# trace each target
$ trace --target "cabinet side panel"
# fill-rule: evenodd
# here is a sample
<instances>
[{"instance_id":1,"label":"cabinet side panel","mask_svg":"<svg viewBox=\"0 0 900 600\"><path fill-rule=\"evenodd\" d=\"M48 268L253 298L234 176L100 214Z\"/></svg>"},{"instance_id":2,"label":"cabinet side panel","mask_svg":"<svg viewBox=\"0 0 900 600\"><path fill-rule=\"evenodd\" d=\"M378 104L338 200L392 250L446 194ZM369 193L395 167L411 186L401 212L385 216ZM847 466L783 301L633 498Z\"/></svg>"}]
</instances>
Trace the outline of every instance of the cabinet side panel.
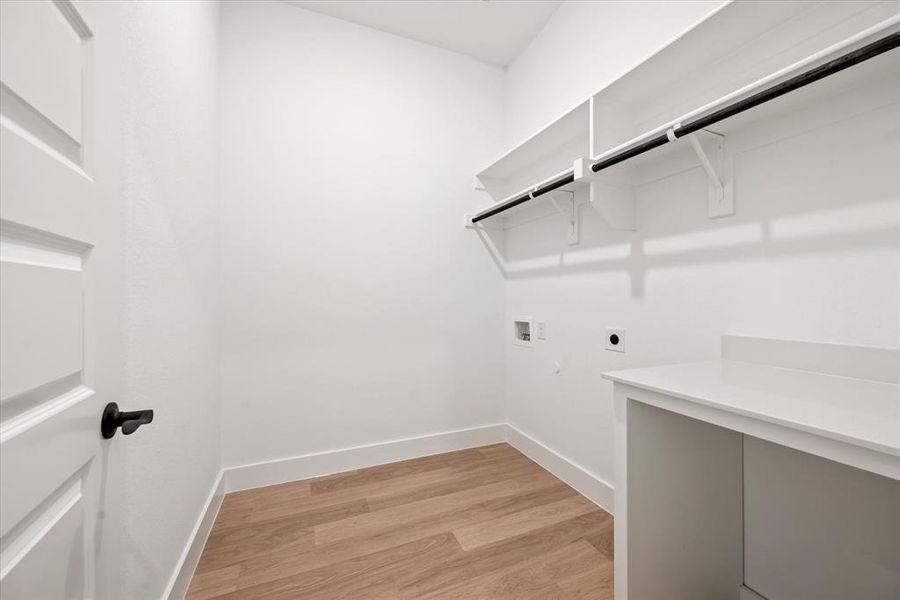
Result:
<instances>
[{"instance_id":1,"label":"cabinet side panel","mask_svg":"<svg viewBox=\"0 0 900 600\"><path fill-rule=\"evenodd\" d=\"M737 600L742 579L742 434L630 400L628 410L627 456L628 486L628 585L630 600L719 598Z\"/></svg>"}]
</instances>

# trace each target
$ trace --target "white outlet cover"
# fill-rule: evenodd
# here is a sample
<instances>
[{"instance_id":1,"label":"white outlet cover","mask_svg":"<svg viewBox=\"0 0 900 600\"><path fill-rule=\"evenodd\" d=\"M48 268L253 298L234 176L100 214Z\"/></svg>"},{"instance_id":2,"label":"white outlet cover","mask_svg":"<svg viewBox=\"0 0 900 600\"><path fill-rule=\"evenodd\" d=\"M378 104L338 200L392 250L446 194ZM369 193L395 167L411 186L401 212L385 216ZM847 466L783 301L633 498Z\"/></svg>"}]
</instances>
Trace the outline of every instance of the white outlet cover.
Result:
<instances>
[{"instance_id":1,"label":"white outlet cover","mask_svg":"<svg viewBox=\"0 0 900 600\"><path fill-rule=\"evenodd\" d=\"M607 327L605 338L606 339L605 346L606 350L623 353L625 352L625 330L621 328ZM616 339L618 343L613 343L612 339Z\"/></svg>"},{"instance_id":2,"label":"white outlet cover","mask_svg":"<svg viewBox=\"0 0 900 600\"><path fill-rule=\"evenodd\" d=\"M546 340L546 321L536 321L535 323L536 335L537 339L542 340Z\"/></svg>"}]
</instances>

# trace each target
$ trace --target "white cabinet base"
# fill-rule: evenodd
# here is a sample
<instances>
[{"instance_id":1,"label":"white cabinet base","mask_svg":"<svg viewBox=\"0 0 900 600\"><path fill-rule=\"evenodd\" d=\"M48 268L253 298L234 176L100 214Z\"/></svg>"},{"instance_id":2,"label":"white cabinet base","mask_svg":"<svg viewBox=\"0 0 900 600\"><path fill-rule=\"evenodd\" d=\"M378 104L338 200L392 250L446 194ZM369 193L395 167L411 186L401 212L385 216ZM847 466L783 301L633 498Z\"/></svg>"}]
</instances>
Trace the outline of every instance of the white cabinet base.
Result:
<instances>
[{"instance_id":1,"label":"white cabinet base","mask_svg":"<svg viewBox=\"0 0 900 600\"><path fill-rule=\"evenodd\" d=\"M746 600L749 587L771 597L838 598L860 591L873 600L900 597L900 547L891 541L900 538L900 513L890 507L900 505L900 384L896 381L900 350L855 348L725 336L726 360L614 372L604 375L614 381L616 470L615 573L617 600L722 598L728 600ZM845 370L860 362L872 379L830 374L826 372L835 363ZM747 552L760 547L771 556L750 564ZM752 564L760 565L759 574L776 595L756 584ZM744 362L750 356L765 357L771 364ZM747 525L765 540L747 538ZM771 543L781 535L784 543ZM790 525L803 522L794 532Z\"/></svg>"}]
</instances>

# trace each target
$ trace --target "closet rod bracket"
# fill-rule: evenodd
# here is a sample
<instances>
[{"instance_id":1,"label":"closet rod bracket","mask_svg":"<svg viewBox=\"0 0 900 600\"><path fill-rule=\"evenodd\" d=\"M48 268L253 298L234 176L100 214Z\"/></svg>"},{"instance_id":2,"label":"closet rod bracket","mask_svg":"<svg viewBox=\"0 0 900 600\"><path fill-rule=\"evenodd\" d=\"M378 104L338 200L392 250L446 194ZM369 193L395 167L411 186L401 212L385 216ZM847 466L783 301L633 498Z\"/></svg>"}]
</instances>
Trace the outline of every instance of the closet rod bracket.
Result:
<instances>
[{"instance_id":1,"label":"closet rod bracket","mask_svg":"<svg viewBox=\"0 0 900 600\"><path fill-rule=\"evenodd\" d=\"M554 190L547 195L556 210L565 220L567 224L567 241L569 245L577 245L579 242L579 220L578 207L576 203L575 193L567 190ZM562 206L557 201L556 194L569 194L565 200L566 205Z\"/></svg>"},{"instance_id":2,"label":"closet rod bracket","mask_svg":"<svg viewBox=\"0 0 900 600\"><path fill-rule=\"evenodd\" d=\"M684 136L688 141L707 175L708 183L708 218L717 218L734 214L733 189L731 183L731 179L725 171L726 167L724 151L725 136L708 130L701 130ZM699 137L700 131L706 136L712 146L712 152L708 151ZM675 129L669 130L674 133Z\"/></svg>"}]
</instances>

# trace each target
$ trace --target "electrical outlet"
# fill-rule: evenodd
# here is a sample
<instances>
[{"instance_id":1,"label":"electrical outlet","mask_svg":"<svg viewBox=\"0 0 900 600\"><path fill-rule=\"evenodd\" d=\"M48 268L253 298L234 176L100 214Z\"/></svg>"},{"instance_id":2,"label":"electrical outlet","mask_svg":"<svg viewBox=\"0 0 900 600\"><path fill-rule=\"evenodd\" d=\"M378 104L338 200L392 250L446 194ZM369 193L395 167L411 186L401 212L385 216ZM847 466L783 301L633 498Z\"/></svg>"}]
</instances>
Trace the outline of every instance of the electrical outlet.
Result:
<instances>
[{"instance_id":1,"label":"electrical outlet","mask_svg":"<svg viewBox=\"0 0 900 600\"><path fill-rule=\"evenodd\" d=\"M536 331L536 335L537 339L542 340L546 340L546 321L536 321L535 324Z\"/></svg>"},{"instance_id":2,"label":"electrical outlet","mask_svg":"<svg viewBox=\"0 0 900 600\"><path fill-rule=\"evenodd\" d=\"M606 350L624 353L625 351L625 330L621 328L616 328L608 327L606 330Z\"/></svg>"}]
</instances>

